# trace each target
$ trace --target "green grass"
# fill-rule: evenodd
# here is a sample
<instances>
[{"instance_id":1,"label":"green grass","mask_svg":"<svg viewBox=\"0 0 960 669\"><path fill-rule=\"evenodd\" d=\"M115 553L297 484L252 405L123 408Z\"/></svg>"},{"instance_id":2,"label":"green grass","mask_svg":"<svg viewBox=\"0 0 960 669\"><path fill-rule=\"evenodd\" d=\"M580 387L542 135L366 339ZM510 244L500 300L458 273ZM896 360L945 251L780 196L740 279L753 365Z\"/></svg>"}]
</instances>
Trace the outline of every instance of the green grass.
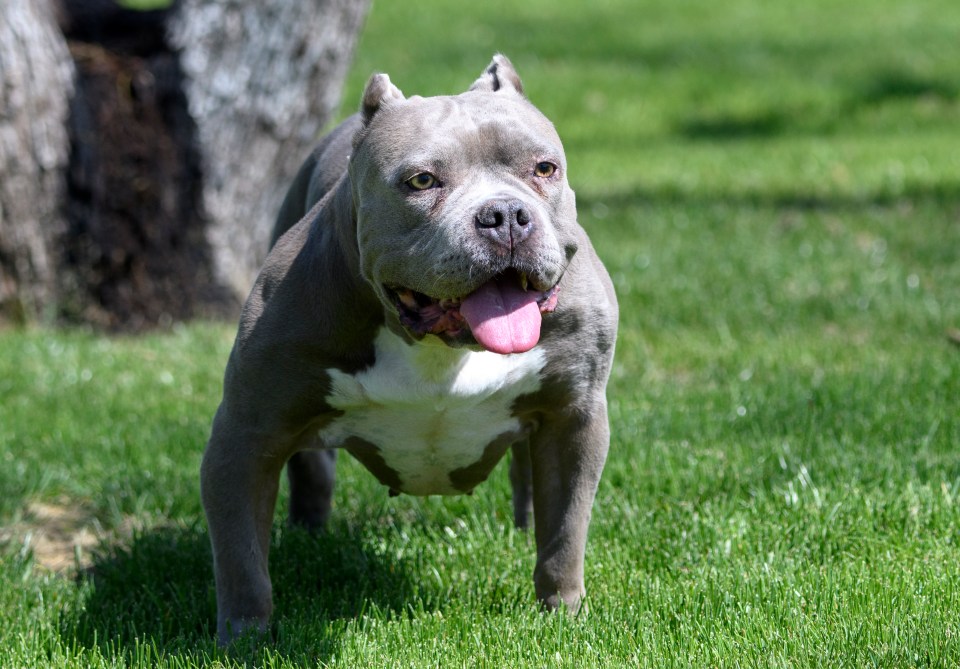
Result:
<instances>
[{"instance_id":1,"label":"green grass","mask_svg":"<svg viewBox=\"0 0 960 669\"><path fill-rule=\"evenodd\" d=\"M384 69L408 95L464 90L498 49L513 58L531 98L554 120L564 140L582 219L614 278L621 301L621 336L609 393L613 443L596 504L587 557L588 614L575 618L539 614L533 602L531 538L511 529L508 481L503 467L472 498L393 499L356 463L341 459L333 526L319 540L284 528L281 499L271 566L275 585L274 643L225 655L212 642L215 610L209 551L198 500L197 470L233 332L230 325L193 325L140 339L36 330L0 332L0 547L0 667L390 666L539 667L644 666L951 667L960 664L960 354L946 334L960 323L960 9L953 0L785 3L599 0L588 5L568 0L547 5L498 2L420 6L382 2L372 11L346 90L343 115L354 109L367 74ZM92 574L77 579L47 572L37 564L35 504L80 510L105 539L81 558L93 561Z\"/></svg>"}]
</instances>

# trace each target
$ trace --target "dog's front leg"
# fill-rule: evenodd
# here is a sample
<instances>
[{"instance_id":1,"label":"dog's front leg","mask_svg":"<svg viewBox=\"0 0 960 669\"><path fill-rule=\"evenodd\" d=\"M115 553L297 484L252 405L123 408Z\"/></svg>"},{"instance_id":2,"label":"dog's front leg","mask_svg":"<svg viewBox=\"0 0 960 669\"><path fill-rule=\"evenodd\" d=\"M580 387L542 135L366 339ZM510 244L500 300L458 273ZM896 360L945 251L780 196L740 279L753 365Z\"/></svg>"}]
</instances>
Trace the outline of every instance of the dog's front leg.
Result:
<instances>
[{"instance_id":1,"label":"dog's front leg","mask_svg":"<svg viewBox=\"0 0 960 669\"><path fill-rule=\"evenodd\" d=\"M564 603L571 612L577 612L585 592L583 572L584 554L592 506L609 445L609 433L605 400L599 399L589 412L580 412L554 417L545 421L532 440L531 447L535 536L537 549L537 558L534 577L537 598L549 609L555 609Z\"/></svg>"},{"instance_id":2,"label":"dog's front leg","mask_svg":"<svg viewBox=\"0 0 960 669\"><path fill-rule=\"evenodd\" d=\"M277 450L230 426L230 422L218 413L201 467L201 492L212 544L217 597L217 627L219 643L225 644L245 630L265 631L272 611L272 590L268 567L271 530L281 470L286 459L276 454Z\"/></svg>"}]
</instances>

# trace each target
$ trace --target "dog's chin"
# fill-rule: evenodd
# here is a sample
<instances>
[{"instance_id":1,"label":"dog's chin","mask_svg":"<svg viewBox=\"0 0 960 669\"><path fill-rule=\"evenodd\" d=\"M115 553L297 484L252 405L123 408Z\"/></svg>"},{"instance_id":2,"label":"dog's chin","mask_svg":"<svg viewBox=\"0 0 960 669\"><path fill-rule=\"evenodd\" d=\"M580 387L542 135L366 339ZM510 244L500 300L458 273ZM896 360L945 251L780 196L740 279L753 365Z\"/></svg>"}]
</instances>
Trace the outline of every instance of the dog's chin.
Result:
<instances>
[{"instance_id":1,"label":"dog's chin","mask_svg":"<svg viewBox=\"0 0 960 669\"><path fill-rule=\"evenodd\" d=\"M485 350L476 340L472 333L469 329L463 329L456 331L450 331L435 333L423 333L416 331L404 326L403 331L412 339L426 345L431 345L443 348L456 349L462 349L479 352Z\"/></svg>"},{"instance_id":2,"label":"dog's chin","mask_svg":"<svg viewBox=\"0 0 960 669\"><path fill-rule=\"evenodd\" d=\"M383 288L388 302L395 309L400 326L415 340L434 341L431 336L450 347L481 350L485 348L475 337L468 320L460 309L469 298L469 293L463 297L437 298L407 287L386 284ZM553 312L557 304L558 282L541 291L532 285L526 276L511 269L492 277L485 283L496 282L515 284L529 296L529 300L535 301L540 314Z\"/></svg>"}]
</instances>

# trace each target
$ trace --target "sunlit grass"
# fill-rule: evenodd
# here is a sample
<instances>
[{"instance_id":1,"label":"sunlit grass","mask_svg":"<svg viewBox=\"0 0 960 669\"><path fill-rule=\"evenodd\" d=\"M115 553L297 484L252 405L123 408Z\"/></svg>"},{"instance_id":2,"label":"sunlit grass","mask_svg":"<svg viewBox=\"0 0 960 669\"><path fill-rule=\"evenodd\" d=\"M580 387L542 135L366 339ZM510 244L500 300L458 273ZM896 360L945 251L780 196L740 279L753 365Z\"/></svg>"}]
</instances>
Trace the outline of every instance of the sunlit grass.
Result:
<instances>
[{"instance_id":1,"label":"sunlit grass","mask_svg":"<svg viewBox=\"0 0 960 669\"><path fill-rule=\"evenodd\" d=\"M216 666L605 666L957 666L960 551L960 351L946 333L960 326L960 41L960 9L952 2L604 2L525 5L497 2L427 8L377 2L370 17L345 91L343 115L353 111L369 72L384 69L408 95L465 90L497 50L511 56L531 98L554 120L565 142L581 217L610 271L621 299L621 335L609 394L613 442L596 504L587 556L588 613L577 618L541 615L533 602L531 538L512 529L507 477L502 468L470 498L392 499L357 463L341 458L334 516L328 534L318 539L285 529L280 501L271 566L276 598L272 644L223 656L211 640L215 609L209 551L198 499L198 467L234 326L194 325L143 338L114 338L82 332L0 331L0 502L0 649L0 667ZM30 510L35 503L80 507L104 538L100 550L78 556L94 575L77 581L38 566Z\"/></svg>"}]
</instances>

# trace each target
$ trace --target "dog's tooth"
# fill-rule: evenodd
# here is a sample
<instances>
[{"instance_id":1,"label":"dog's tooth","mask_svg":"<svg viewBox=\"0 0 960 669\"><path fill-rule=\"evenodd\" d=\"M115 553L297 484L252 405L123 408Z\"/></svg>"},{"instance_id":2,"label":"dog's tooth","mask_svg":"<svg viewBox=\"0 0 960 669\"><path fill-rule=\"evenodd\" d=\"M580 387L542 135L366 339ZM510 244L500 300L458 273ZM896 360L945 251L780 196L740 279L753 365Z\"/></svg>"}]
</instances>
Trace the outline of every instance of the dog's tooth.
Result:
<instances>
[{"instance_id":1,"label":"dog's tooth","mask_svg":"<svg viewBox=\"0 0 960 669\"><path fill-rule=\"evenodd\" d=\"M408 290L404 290L397 293L399 299L403 305L411 309L417 310L419 306L413 295L412 291Z\"/></svg>"},{"instance_id":2,"label":"dog's tooth","mask_svg":"<svg viewBox=\"0 0 960 669\"><path fill-rule=\"evenodd\" d=\"M528 277L526 273L521 273L520 278L522 290L527 291L529 282L528 281Z\"/></svg>"}]
</instances>

